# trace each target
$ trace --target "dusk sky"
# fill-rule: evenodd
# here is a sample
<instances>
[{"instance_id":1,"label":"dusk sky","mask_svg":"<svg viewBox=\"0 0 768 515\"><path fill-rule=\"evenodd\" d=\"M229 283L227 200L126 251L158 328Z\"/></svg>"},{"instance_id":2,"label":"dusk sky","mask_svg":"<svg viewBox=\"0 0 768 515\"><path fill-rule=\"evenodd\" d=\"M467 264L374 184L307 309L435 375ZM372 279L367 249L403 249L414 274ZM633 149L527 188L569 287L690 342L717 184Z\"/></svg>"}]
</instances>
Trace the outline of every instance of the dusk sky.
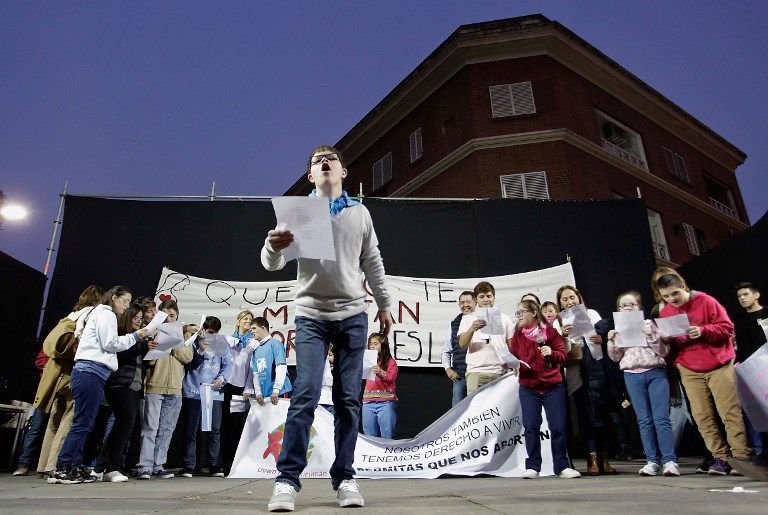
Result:
<instances>
[{"instance_id":1,"label":"dusk sky","mask_svg":"<svg viewBox=\"0 0 768 515\"><path fill-rule=\"evenodd\" d=\"M303 174L307 153L319 143L335 143L459 25L536 13L560 22L745 152L749 158L736 172L752 224L766 211L768 147L768 66L767 2L659 1L650 2L487 1L189 2L39 1L0 0L0 187L11 201L29 207L29 219L20 223L4 222L0 234L0 250L41 270L65 179L72 193L208 195L213 180L221 195L280 195ZM142 225L154 222L126 211L136 221L136 238L140 238Z\"/></svg>"}]
</instances>

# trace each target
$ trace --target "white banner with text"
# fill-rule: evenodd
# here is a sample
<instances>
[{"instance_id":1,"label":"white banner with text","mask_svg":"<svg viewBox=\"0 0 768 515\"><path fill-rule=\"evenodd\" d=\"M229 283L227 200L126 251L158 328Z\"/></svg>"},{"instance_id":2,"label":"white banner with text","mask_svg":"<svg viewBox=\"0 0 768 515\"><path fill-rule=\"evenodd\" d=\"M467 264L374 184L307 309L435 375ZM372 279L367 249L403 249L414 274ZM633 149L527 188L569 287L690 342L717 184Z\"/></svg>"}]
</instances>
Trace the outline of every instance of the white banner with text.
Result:
<instances>
[{"instance_id":1,"label":"white banner with text","mask_svg":"<svg viewBox=\"0 0 768 515\"><path fill-rule=\"evenodd\" d=\"M390 347L399 366L440 366L441 349L446 337L449 322L459 314L458 298L462 291L471 290L481 281L489 281L496 289L496 304L504 314L511 316L522 295L529 292L535 293L542 301L554 300L558 287L575 283L571 263L554 267L524 273L482 278L445 279L386 276L387 287L392 299L391 311L396 323L390 335ZM270 323L272 334L286 345L286 353L289 365L295 364L293 349L295 308L294 297L298 281L266 282L241 282L202 278L163 268L155 296L156 300L174 299L179 303L180 319L186 323L198 323L202 314L218 317L222 323L222 333L229 334L235 330L236 315L242 310L249 309L257 316L264 316ZM377 309L370 296L369 321L369 332L378 331Z\"/></svg>"}]
</instances>

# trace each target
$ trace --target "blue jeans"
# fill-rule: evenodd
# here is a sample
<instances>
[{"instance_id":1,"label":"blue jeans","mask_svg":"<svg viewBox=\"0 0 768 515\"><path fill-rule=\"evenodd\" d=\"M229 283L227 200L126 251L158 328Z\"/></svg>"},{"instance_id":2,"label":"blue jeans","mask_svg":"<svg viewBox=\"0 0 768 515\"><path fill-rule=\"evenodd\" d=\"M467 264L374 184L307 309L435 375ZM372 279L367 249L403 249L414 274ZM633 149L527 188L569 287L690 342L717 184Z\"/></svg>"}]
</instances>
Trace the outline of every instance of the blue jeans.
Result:
<instances>
[{"instance_id":1,"label":"blue jeans","mask_svg":"<svg viewBox=\"0 0 768 515\"><path fill-rule=\"evenodd\" d=\"M185 436L185 447L184 464L185 468L192 470L196 470L197 433L200 427L201 419L201 399L183 398L182 405L182 409L185 414L186 427ZM219 455L221 440L220 430L222 419L222 407L223 401L218 401L214 400L213 403L211 423L211 431L207 433L206 437L207 455L209 470L219 469L220 465L219 460Z\"/></svg>"},{"instance_id":2,"label":"blue jeans","mask_svg":"<svg viewBox=\"0 0 768 515\"><path fill-rule=\"evenodd\" d=\"M363 426L364 434L368 436L379 437L390 439L394 438L397 415L396 413L397 401L374 401L372 402L364 402L362 414L363 418Z\"/></svg>"},{"instance_id":3,"label":"blue jeans","mask_svg":"<svg viewBox=\"0 0 768 515\"><path fill-rule=\"evenodd\" d=\"M179 415L182 403L181 396L166 394L159 394L147 393L144 400L144 410L142 416L142 441L138 469L143 470L148 470L153 473L162 470L165 464L170 443Z\"/></svg>"},{"instance_id":4,"label":"blue jeans","mask_svg":"<svg viewBox=\"0 0 768 515\"><path fill-rule=\"evenodd\" d=\"M21 454L18 461L18 466L32 466L36 461L37 455L45 435L49 414L39 409L35 409L29 423L28 431L24 440Z\"/></svg>"},{"instance_id":5,"label":"blue jeans","mask_svg":"<svg viewBox=\"0 0 768 515\"><path fill-rule=\"evenodd\" d=\"M103 399L105 380L98 375L88 371L84 371L75 366L71 375L71 388L74 399L74 413L72 425L60 451L57 463L57 469L68 467L82 465L83 449L88 436L93 429L98 411Z\"/></svg>"},{"instance_id":6,"label":"blue jeans","mask_svg":"<svg viewBox=\"0 0 768 515\"><path fill-rule=\"evenodd\" d=\"M765 448L762 433L755 429L748 417L746 413L744 413L744 420L748 441L751 448L755 455L762 456L765 454ZM25 448L26 446L26 440L25 442Z\"/></svg>"},{"instance_id":7,"label":"blue jeans","mask_svg":"<svg viewBox=\"0 0 768 515\"><path fill-rule=\"evenodd\" d=\"M565 387L559 384L543 394L520 385L519 390L519 396L521 407L527 456L525 464L526 468L540 472L542 462L540 429L542 422L542 406L546 414L549 428L554 473L558 474L570 466L566 445L566 412L565 408L566 398Z\"/></svg>"},{"instance_id":8,"label":"blue jeans","mask_svg":"<svg viewBox=\"0 0 768 515\"><path fill-rule=\"evenodd\" d=\"M276 481L290 484L299 491L301 487L299 476L307 464L306 454L308 449L310 429L314 419L314 411L318 405L329 342L333 344L334 358L332 396L335 409L334 426L335 459L330 471L333 488L337 489L342 480L353 478L355 473L353 466L360 414L360 402L359 395L362 379L362 361L367 340L368 318L365 312L340 321L324 321L298 315L295 320L296 329L295 344L297 375L286 420L282 449L277 464L278 474Z\"/></svg>"},{"instance_id":9,"label":"blue jeans","mask_svg":"<svg viewBox=\"0 0 768 515\"><path fill-rule=\"evenodd\" d=\"M462 377L457 381L452 381L452 403L451 407L455 406L463 400L467 395L467 388L466 377Z\"/></svg>"},{"instance_id":10,"label":"blue jeans","mask_svg":"<svg viewBox=\"0 0 768 515\"><path fill-rule=\"evenodd\" d=\"M669 461L676 462L677 459L670 419L669 384L666 372L664 367L657 367L641 373L624 373L625 382L638 423L642 441L647 460L660 465Z\"/></svg>"}]
</instances>

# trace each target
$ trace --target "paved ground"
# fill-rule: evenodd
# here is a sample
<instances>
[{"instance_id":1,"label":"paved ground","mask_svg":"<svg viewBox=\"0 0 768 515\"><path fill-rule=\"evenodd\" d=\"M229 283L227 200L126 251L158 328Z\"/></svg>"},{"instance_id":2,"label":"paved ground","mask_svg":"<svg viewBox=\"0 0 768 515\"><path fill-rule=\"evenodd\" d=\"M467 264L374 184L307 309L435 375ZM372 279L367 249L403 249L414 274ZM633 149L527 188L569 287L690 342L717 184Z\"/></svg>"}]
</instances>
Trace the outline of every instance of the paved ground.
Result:
<instances>
[{"instance_id":1,"label":"paved ground","mask_svg":"<svg viewBox=\"0 0 768 515\"><path fill-rule=\"evenodd\" d=\"M609 513L613 515L668 513L768 513L768 484L743 477L717 477L694 474L696 462L687 458L681 462L683 475L678 478L641 478L636 474L642 462L613 464L622 472L619 476L570 480L547 478L532 480L492 478L457 478L430 480L361 480L360 484L368 505L363 511L370 513L485 513L588 514ZM264 512L273 482L265 480L235 480L206 478L136 481L121 484L49 485L35 476L15 478L6 473L0 476L0 513L107 513L243 513ZM297 502L297 511L308 513L331 513L340 512L327 480L307 480ZM757 491L753 493L713 492L712 489L730 490L735 487Z\"/></svg>"}]
</instances>

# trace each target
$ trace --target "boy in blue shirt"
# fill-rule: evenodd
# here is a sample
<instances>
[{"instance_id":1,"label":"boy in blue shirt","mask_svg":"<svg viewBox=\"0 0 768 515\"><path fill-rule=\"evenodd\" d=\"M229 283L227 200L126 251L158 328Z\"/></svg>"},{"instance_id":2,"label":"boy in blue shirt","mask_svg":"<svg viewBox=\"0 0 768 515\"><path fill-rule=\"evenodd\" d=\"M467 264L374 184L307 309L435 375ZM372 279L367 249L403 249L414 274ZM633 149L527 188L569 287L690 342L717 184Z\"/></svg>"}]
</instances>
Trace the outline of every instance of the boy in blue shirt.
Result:
<instances>
[{"instance_id":1,"label":"boy in blue shirt","mask_svg":"<svg viewBox=\"0 0 768 515\"><path fill-rule=\"evenodd\" d=\"M256 317L253 321L251 329L255 340L258 344L251 357L251 367L252 373L248 378L244 392L253 397L259 405L265 406L265 395L273 405L277 405L279 397L293 390L287 374L287 368L284 344L270 336L269 323L264 317Z\"/></svg>"},{"instance_id":2,"label":"boy in blue shirt","mask_svg":"<svg viewBox=\"0 0 768 515\"><path fill-rule=\"evenodd\" d=\"M202 409L200 391L200 384L213 384L213 407L211 421L211 430L206 437L209 472L212 477L224 477L219 464L220 431L222 416L222 402L224 398L224 386L233 366L232 357L228 352L224 357L217 357L212 350L207 348L204 336L218 333L221 328L221 322L217 317L207 316L201 331L193 344L194 354L192 362L188 364L183 386L182 410L186 422L184 466L181 472L181 477L192 477L196 466L196 457L197 433L200 427Z\"/></svg>"},{"instance_id":3,"label":"boy in blue shirt","mask_svg":"<svg viewBox=\"0 0 768 515\"><path fill-rule=\"evenodd\" d=\"M340 152L331 146L321 146L314 150L308 159L308 180L316 186L310 195L327 199L334 241L336 261L298 258L297 276L298 288L294 302L296 307L296 330L295 343L297 375L288 412L281 452L277 463L278 475L268 507L270 511L293 511L297 493L301 488L299 477L306 465L310 429L319 399L329 343L333 345L335 360L332 395L335 412L335 460L330 470L331 480L340 506L364 506L364 500L355 481L353 465L360 413L360 389L362 378L362 360L368 337L367 293L364 287L365 278L377 304L381 335L387 335L393 322L390 310L391 299L386 289L384 268L370 214L362 204L351 199L342 188L342 180L347 174ZM269 271L280 270L286 263L282 251L294 241L289 228L270 230L260 255L262 264Z\"/></svg>"}]
</instances>

